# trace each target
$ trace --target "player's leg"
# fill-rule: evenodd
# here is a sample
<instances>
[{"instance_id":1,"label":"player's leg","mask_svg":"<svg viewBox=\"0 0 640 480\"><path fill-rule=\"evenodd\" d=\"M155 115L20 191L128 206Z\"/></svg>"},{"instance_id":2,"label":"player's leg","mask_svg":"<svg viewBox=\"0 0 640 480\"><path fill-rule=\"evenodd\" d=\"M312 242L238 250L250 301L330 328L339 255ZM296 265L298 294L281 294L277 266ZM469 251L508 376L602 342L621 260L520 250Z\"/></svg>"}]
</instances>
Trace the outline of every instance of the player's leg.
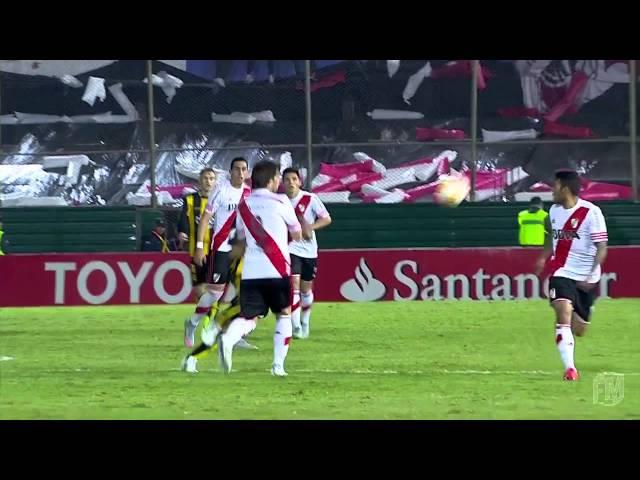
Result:
<instances>
[{"instance_id":1,"label":"player's leg","mask_svg":"<svg viewBox=\"0 0 640 480\"><path fill-rule=\"evenodd\" d=\"M207 258L207 280L206 291L199 299L194 313L185 323L184 343L188 348L192 348L195 337L195 332L200 321L209 311L214 304L223 296L225 287L228 280L228 272L230 263L229 254L226 252L217 252Z\"/></svg>"},{"instance_id":2,"label":"player's leg","mask_svg":"<svg viewBox=\"0 0 640 480\"><path fill-rule=\"evenodd\" d=\"M215 273L216 261L216 257L220 256L221 251L213 255L207 256L207 263L206 268L203 268L206 276L204 284L205 286L204 292L199 298L194 312L184 323L184 343L187 348L192 348L195 341L195 334L201 319L208 314L211 308L220 298L224 292L224 283L219 283L219 275Z\"/></svg>"},{"instance_id":3,"label":"player's leg","mask_svg":"<svg viewBox=\"0 0 640 480\"><path fill-rule=\"evenodd\" d=\"M317 273L317 259L305 258L303 262L301 278L301 318L302 338L308 338L310 331L310 323L312 307L314 299L313 290L313 283Z\"/></svg>"},{"instance_id":4,"label":"player's leg","mask_svg":"<svg viewBox=\"0 0 640 480\"><path fill-rule=\"evenodd\" d=\"M217 335L222 331L226 331L231 321L240 315L240 307L239 298L243 259L236 259L231 261L229 276L229 281L226 288L225 293L221 299L217 304L219 309L220 315L217 321L217 325L211 327L213 331L217 326L217 328L209 338L207 338L207 342L215 342ZM234 348L257 350L257 347L251 344L243 337L234 346ZM205 334L203 329L203 339Z\"/></svg>"},{"instance_id":5,"label":"player's leg","mask_svg":"<svg viewBox=\"0 0 640 480\"><path fill-rule=\"evenodd\" d=\"M197 368L198 361L208 356L210 351L217 346L215 342L218 334L225 331L233 320L239 317L240 313L240 308L239 299L235 291L235 286L230 283L222 298L218 304L217 315L211 319L211 324L216 327L208 326L210 330L216 332L209 338L206 334L203 326L203 341L182 361L182 369L189 373L198 373ZM257 347L242 339L235 344L234 348L242 348L246 349L257 350Z\"/></svg>"},{"instance_id":6,"label":"player's leg","mask_svg":"<svg viewBox=\"0 0 640 480\"><path fill-rule=\"evenodd\" d=\"M594 307L595 299L595 294L593 290L587 291L578 288L577 297L577 301L574 306L574 310L572 318L572 330L575 336L581 337L585 335L591 322L591 315Z\"/></svg>"},{"instance_id":7,"label":"player's leg","mask_svg":"<svg viewBox=\"0 0 640 480\"><path fill-rule=\"evenodd\" d=\"M555 312L556 320L556 345L560 355L565 371L564 380L577 380L578 377L574 362L574 349L575 343L571 327L571 321L574 309L574 304L577 299L577 290L575 281L566 278L558 277L552 277L549 284L549 294L551 305Z\"/></svg>"},{"instance_id":8,"label":"player's leg","mask_svg":"<svg viewBox=\"0 0 640 480\"><path fill-rule=\"evenodd\" d=\"M261 280L243 280L241 283L240 307L241 311L240 316L232 321L225 332L218 336L220 361L224 372L228 374L231 373L233 346L243 337L255 330L257 317L264 314L266 306L261 287Z\"/></svg>"},{"instance_id":9,"label":"player's leg","mask_svg":"<svg viewBox=\"0 0 640 480\"><path fill-rule=\"evenodd\" d=\"M212 347L209 346L201 342L192 352L183 359L181 367L184 372L191 373L198 373L197 366L198 361L203 358L207 356Z\"/></svg>"},{"instance_id":10,"label":"player's leg","mask_svg":"<svg viewBox=\"0 0 640 480\"><path fill-rule=\"evenodd\" d=\"M574 336L581 337L585 336L589 326L590 322L584 320L581 316L574 312L572 316L572 331Z\"/></svg>"},{"instance_id":11,"label":"player's leg","mask_svg":"<svg viewBox=\"0 0 640 480\"><path fill-rule=\"evenodd\" d=\"M230 304L236 296L236 291L234 285L230 282L225 285L222 296L211 309L216 313L212 315L213 319L208 323L204 325L201 334L201 338L202 342L210 347L215 344L218 336L222 330L221 319Z\"/></svg>"},{"instance_id":12,"label":"player's leg","mask_svg":"<svg viewBox=\"0 0 640 480\"><path fill-rule=\"evenodd\" d=\"M302 263L301 258L292 254L291 257L291 297L292 295L291 304L291 313L293 332L293 336L296 338L301 338L301 316L300 293L300 287Z\"/></svg>"},{"instance_id":13,"label":"player's leg","mask_svg":"<svg viewBox=\"0 0 640 480\"><path fill-rule=\"evenodd\" d=\"M182 370L188 373L198 373L197 366L198 361L208 356L211 346L202 342L191 351L183 360L181 366ZM195 266L195 280L197 283L194 288L195 293L199 302L203 295L207 293L206 275L207 271L206 263L203 267ZM203 330L210 327L210 323L214 323L213 317L215 319L216 310L210 309L204 317L203 326ZM185 329L185 340L191 332ZM195 329L192 331L195 333Z\"/></svg>"},{"instance_id":14,"label":"player's leg","mask_svg":"<svg viewBox=\"0 0 640 480\"><path fill-rule=\"evenodd\" d=\"M307 281L303 280L301 283L301 327L302 333L301 338L308 339L310 332L310 323L312 307L314 299L313 290L313 281Z\"/></svg>"},{"instance_id":15,"label":"player's leg","mask_svg":"<svg viewBox=\"0 0 640 480\"><path fill-rule=\"evenodd\" d=\"M239 305L234 305L232 301L237 300L233 288L233 284L230 289L226 291L221 300L214 306L216 313L210 320L210 324L203 326L203 336L204 340L183 360L182 369L189 373L198 373L197 368L198 361L208 356L211 350L217 346L215 342L216 338L220 331L225 331L230 322L239 315ZM214 332L210 340L205 331ZM249 346L243 348L256 349L258 348L248 344ZM230 297L228 303L223 303L227 298L225 297Z\"/></svg>"},{"instance_id":16,"label":"player's leg","mask_svg":"<svg viewBox=\"0 0 640 480\"><path fill-rule=\"evenodd\" d=\"M227 330L232 321L240 317L240 306L239 299L237 296L232 303L222 312L218 321L218 324L223 332ZM252 350L257 350L258 347L250 343L243 336L234 346L234 348L238 348Z\"/></svg>"},{"instance_id":17,"label":"player's leg","mask_svg":"<svg viewBox=\"0 0 640 480\"><path fill-rule=\"evenodd\" d=\"M302 258L301 277L301 338L308 338L310 331L310 322L312 305L314 300L313 291L313 282L317 273L317 259L311 258Z\"/></svg>"},{"instance_id":18,"label":"player's leg","mask_svg":"<svg viewBox=\"0 0 640 480\"><path fill-rule=\"evenodd\" d=\"M267 302L270 310L274 312L276 316L276 321L274 335L274 356L271 373L275 376L287 376L284 367L285 360L288 352L292 336L292 332L291 309L289 305L289 291L290 279L286 278L284 279L276 279L270 280L266 287Z\"/></svg>"}]
</instances>

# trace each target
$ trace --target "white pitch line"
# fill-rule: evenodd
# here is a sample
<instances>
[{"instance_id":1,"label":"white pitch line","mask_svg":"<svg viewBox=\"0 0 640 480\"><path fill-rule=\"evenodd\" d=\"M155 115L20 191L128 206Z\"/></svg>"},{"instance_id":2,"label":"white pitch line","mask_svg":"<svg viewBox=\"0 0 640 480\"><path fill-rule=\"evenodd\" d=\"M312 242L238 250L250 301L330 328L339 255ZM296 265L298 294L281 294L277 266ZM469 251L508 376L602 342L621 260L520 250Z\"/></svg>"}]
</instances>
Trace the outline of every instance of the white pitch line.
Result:
<instances>
[{"instance_id":1,"label":"white pitch line","mask_svg":"<svg viewBox=\"0 0 640 480\"><path fill-rule=\"evenodd\" d=\"M449 369L422 371L418 370L410 371L380 370L364 370L360 369L350 370L310 369L301 369L299 370L291 370L291 373L316 373L339 374L372 375L395 375L400 374L417 375L440 374L463 375L559 375L558 371L553 372L549 371L535 370L499 370L495 371L487 370L447 370ZM640 372L597 372L601 374L610 374L634 376L640 376Z\"/></svg>"},{"instance_id":2,"label":"white pitch line","mask_svg":"<svg viewBox=\"0 0 640 480\"><path fill-rule=\"evenodd\" d=\"M325 369L296 369L287 371L292 374L331 374L354 375L460 375L541 375L545 376L549 375L554 376L561 375L562 371L524 370L450 370L446 369L434 370L409 370L405 371L389 370L354 369L350 370ZM43 372L48 373L86 373L91 371L88 369L50 369ZM590 372L588 373L632 376L640 376L640 372L606 372ZM200 373L212 373L221 372L217 369L212 368L204 370L200 370ZM182 368L171 368L166 372L177 372L182 371ZM12 357L0 357L0 361L14 360ZM256 373L252 370L243 372ZM263 372L271 372L268 368ZM99 373L108 373L108 371L102 371Z\"/></svg>"},{"instance_id":3,"label":"white pitch line","mask_svg":"<svg viewBox=\"0 0 640 480\"><path fill-rule=\"evenodd\" d=\"M308 374L337 374L360 375L433 375L441 374L450 375L561 375L562 371L524 370L450 370L446 369L421 371L423 370L410 370L406 371L388 370L355 369L351 370L315 369L297 369L287 371L293 374L299 373ZM640 372L597 372L597 374L608 374L634 376L640 376ZM201 370L201 372L216 372L219 371L215 369ZM180 367L169 370L172 371L181 371ZM268 372L271 370L265 369L264 371Z\"/></svg>"},{"instance_id":4,"label":"white pitch line","mask_svg":"<svg viewBox=\"0 0 640 480\"><path fill-rule=\"evenodd\" d=\"M14 357L6 356L1 356L0 359L0 361L9 361L14 360Z\"/></svg>"}]
</instances>

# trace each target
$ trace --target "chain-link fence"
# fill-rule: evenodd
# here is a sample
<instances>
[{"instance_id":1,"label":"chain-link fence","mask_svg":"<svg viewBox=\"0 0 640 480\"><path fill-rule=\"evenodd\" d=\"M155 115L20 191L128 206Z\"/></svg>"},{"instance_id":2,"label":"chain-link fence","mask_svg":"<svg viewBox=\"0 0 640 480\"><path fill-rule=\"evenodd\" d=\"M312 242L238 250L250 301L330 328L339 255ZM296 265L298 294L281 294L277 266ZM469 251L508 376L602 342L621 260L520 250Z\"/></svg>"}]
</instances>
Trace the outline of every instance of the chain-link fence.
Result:
<instances>
[{"instance_id":1,"label":"chain-link fence","mask_svg":"<svg viewBox=\"0 0 640 480\"><path fill-rule=\"evenodd\" d=\"M0 205L93 205L180 206L183 193L196 185L199 171L207 165L224 174L234 156L245 156L251 165L264 158L303 169L306 186L328 202L402 203L431 201L436 185L449 175L468 175L472 184L471 201L511 201L548 196L553 170L569 166L582 173L587 198L597 200L638 198L638 174L636 149L637 105L635 62L595 60L438 61L432 60L245 60L9 61L0 61Z\"/></svg>"}]
</instances>

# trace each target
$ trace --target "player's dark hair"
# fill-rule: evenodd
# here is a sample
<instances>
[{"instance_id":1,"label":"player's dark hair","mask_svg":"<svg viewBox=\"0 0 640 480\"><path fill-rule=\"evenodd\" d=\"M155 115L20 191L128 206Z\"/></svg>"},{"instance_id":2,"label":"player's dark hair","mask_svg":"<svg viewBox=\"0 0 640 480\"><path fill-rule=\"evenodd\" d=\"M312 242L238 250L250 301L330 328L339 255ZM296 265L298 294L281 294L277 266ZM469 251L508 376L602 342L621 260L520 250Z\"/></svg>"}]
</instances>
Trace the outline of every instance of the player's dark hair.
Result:
<instances>
[{"instance_id":1,"label":"player's dark hair","mask_svg":"<svg viewBox=\"0 0 640 480\"><path fill-rule=\"evenodd\" d=\"M247 164L247 168L248 166L248 162L245 158L241 157L235 157L231 162L229 170L232 171L236 162L243 162Z\"/></svg>"},{"instance_id":2,"label":"player's dark hair","mask_svg":"<svg viewBox=\"0 0 640 480\"><path fill-rule=\"evenodd\" d=\"M285 169L282 174L282 178L284 179L287 174L292 173L296 174L298 178L298 179L302 180L301 179L300 173L298 169L293 167L289 167Z\"/></svg>"},{"instance_id":3,"label":"player's dark hair","mask_svg":"<svg viewBox=\"0 0 640 480\"><path fill-rule=\"evenodd\" d=\"M559 181L562 187L567 187L574 196L578 195L581 189L581 184L579 175L576 171L572 170L559 170L555 172L555 179Z\"/></svg>"},{"instance_id":4,"label":"player's dark hair","mask_svg":"<svg viewBox=\"0 0 640 480\"><path fill-rule=\"evenodd\" d=\"M255 164L253 168L251 177L252 181L252 189L266 188L270 180L277 176L278 172L278 166L274 163L268 160L264 160Z\"/></svg>"},{"instance_id":5,"label":"player's dark hair","mask_svg":"<svg viewBox=\"0 0 640 480\"><path fill-rule=\"evenodd\" d=\"M213 168L207 167L201 170L199 174L199 178L202 178L203 175L210 172L214 174L214 176L217 176L215 171Z\"/></svg>"}]
</instances>

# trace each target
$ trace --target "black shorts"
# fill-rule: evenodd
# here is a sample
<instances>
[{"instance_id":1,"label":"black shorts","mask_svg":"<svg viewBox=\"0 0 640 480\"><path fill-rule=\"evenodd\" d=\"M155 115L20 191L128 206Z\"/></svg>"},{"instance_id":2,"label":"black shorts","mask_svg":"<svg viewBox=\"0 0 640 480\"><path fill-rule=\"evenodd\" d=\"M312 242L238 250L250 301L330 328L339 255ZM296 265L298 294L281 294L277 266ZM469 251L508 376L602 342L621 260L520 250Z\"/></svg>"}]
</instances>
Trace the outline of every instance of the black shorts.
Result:
<instances>
[{"instance_id":1,"label":"black shorts","mask_svg":"<svg viewBox=\"0 0 640 480\"><path fill-rule=\"evenodd\" d=\"M586 322L588 322L591 314L591 309L595 302L595 288L588 292L578 287L578 283L574 280L568 278L555 276L550 278L549 287L549 296L550 302L560 299L565 299L571 301L575 312Z\"/></svg>"},{"instance_id":2,"label":"black shorts","mask_svg":"<svg viewBox=\"0 0 640 480\"><path fill-rule=\"evenodd\" d=\"M192 279L192 283L194 286L197 285L207 283L207 271L208 265L205 261L201 267L192 262L191 267Z\"/></svg>"},{"instance_id":3,"label":"black shorts","mask_svg":"<svg viewBox=\"0 0 640 480\"><path fill-rule=\"evenodd\" d=\"M291 254L291 269L292 275L300 275L302 281L313 281L317 274L317 258L306 258Z\"/></svg>"},{"instance_id":4,"label":"black shorts","mask_svg":"<svg viewBox=\"0 0 640 480\"><path fill-rule=\"evenodd\" d=\"M219 251L212 255L210 254L207 259L207 283L212 284L226 284L230 279L231 261L230 252L221 252Z\"/></svg>"},{"instance_id":5,"label":"black shorts","mask_svg":"<svg viewBox=\"0 0 640 480\"><path fill-rule=\"evenodd\" d=\"M240 298L241 316L245 318L253 318L259 316L266 316L270 310L275 313L279 313L290 305L290 292L291 294L290 277L284 278L256 279L242 280L240 289L241 293Z\"/></svg>"}]
</instances>

